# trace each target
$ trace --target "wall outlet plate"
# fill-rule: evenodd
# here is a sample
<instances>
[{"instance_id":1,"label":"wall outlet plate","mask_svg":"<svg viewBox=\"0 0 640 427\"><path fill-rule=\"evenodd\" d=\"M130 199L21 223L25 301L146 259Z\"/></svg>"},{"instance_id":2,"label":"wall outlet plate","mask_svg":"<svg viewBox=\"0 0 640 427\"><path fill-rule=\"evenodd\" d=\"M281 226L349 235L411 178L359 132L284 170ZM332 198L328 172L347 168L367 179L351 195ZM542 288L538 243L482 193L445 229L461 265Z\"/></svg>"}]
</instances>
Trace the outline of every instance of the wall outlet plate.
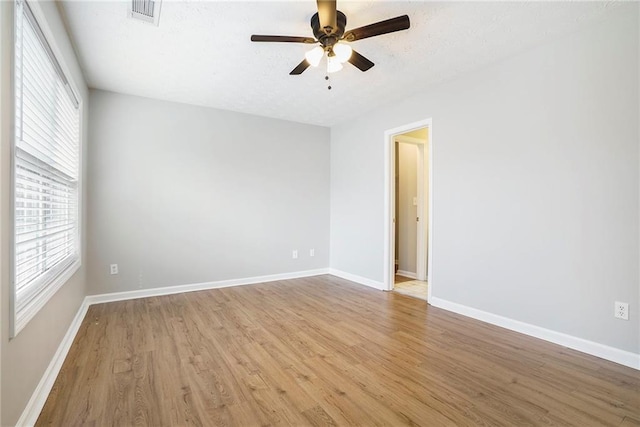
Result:
<instances>
[{"instance_id":1,"label":"wall outlet plate","mask_svg":"<svg viewBox=\"0 0 640 427\"><path fill-rule=\"evenodd\" d=\"M115 275L118 274L118 264L111 264L110 267L110 273L111 275Z\"/></svg>"},{"instance_id":2,"label":"wall outlet plate","mask_svg":"<svg viewBox=\"0 0 640 427\"><path fill-rule=\"evenodd\" d=\"M619 318L625 320L629 320L629 308L628 303L616 301L614 304L614 316L615 318Z\"/></svg>"},{"instance_id":3,"label":"wall outlet plate","mask_svg":"<svg viewBox=\"0 0 640 427\"><path fill-rule=\"evenodd\" d=\"M293 250L292 253L292 257L293 259L297 259L298 257L298 252L297 250Z\"/></svg>"}]
</instances>

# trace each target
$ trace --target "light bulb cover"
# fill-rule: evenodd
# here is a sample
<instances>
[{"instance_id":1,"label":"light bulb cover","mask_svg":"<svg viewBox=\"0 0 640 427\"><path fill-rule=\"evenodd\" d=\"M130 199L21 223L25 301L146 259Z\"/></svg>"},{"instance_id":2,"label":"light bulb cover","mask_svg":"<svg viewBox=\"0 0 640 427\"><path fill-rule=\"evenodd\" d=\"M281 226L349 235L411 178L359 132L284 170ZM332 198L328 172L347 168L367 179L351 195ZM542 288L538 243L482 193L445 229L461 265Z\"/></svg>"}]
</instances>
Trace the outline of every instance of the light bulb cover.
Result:
<instances>
[{"instance_id":1,"label":"light bulb cover","mask_svg":"<svg viewBox=\"0 0 640 427\"><path fill-rule=\"evenodd\" d=\"M329 73L333 73L339 71L343 68L342 64L339 59L335 56L328 56L327 59L327 72Z\"/></svg>"},{"instance_id":2,"label":"light bulb cover","mask_svg":"<svg viewBox=\"0 0 640 427\"><path fill-rule=\"evenodd\" d=\"M350 58L352 54L352 48L348 45L345 43L339 42L333 46L333 51L340 62L343 63L347 62Z\"/></svg>"},{"instance_id":3,"label":"light bulb cover","mask_svg":"<svg viewBox=\"0 0 640 427\"><path fill-rule=\"evenodd\" d=\"M314 67L318 66L324 54L324 49L320 46L316 46L316 47L309 51L305 53L305 58L310 65Z\"/></svg>"}]
</instances>

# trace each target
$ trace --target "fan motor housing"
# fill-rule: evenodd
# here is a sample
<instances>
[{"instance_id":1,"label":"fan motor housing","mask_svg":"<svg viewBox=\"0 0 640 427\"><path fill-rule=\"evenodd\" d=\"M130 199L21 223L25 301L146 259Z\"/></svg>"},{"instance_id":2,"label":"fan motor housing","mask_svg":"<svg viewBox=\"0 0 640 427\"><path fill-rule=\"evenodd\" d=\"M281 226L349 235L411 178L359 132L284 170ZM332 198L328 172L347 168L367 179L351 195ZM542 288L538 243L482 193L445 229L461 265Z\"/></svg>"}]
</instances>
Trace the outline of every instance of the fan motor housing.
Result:
<instances>
[{"instance_id":1,"label":"fan motor housing","mask_svg":"<svg viewBox=\"0 0 640 427\"><path fill-rule=\"evenodd\" d=\"M310 22L313 33L317 40L325 47L331 47L341 39L345 31L347 19L345 14L340 11L336 11L336 20L338 28L334 29L330 34L326 34L323 28L320 28L319 16L317 12L312 16Z\"/></svg>"}]
</instances>

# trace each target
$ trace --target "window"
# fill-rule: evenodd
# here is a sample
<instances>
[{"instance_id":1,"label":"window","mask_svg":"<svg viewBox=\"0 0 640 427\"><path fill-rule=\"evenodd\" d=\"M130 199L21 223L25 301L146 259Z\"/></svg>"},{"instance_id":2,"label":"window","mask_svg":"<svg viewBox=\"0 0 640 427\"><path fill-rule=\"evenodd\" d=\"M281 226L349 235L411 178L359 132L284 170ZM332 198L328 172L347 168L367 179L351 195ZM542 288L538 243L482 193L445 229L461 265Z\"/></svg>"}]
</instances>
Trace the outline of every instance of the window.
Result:
<instances>
[{"instance_id":1,"label":"window","mask_svg":"<svg viewBox=\"0 0 640 427\"><path fill-rule=\"evenodd\" d=\"M13 148L13 234L12 305L13 313L12 336L16 335L80 265L79 189L80 152L79 135L80 118L79 103L28 4L21 0L16 1L14 71L15 133Z\"/></svg>"}]
</instances>

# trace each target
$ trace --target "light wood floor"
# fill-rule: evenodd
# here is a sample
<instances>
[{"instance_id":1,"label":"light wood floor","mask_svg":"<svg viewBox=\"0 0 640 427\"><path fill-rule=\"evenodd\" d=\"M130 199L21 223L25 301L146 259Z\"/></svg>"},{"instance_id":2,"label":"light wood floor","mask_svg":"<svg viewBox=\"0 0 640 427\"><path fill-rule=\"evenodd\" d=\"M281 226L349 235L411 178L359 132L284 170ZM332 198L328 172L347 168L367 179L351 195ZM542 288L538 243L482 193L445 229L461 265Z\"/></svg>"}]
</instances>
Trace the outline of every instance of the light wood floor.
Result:
<instances>
[{"instance_id":1,"label":"light wood floor","mask_svg":"<svg viewBox=\"0 0 640 427\"><path fill-rule=\"evenodd\" d=\"M301 425L509 425L631 426L640 424L640 375L635 370L428 306L425 301L390 292L375 291L329 275L310 278L142 299L91 306L38 421L38 425L72 426L185 425L224 426Z\"/></svg>"},{"instance_id":2,"label":"light wood floor","mask_svg":"<svg viewBox=\"0 0 640 427\"><path fill-rule=\"evenodd\" d=\"M393 291L409 296L416 298L419 298L424 300L428 300L428 285L426 281L412 280L408 280L410 281L395 282Z\"/></svg>"}]
</instances>

